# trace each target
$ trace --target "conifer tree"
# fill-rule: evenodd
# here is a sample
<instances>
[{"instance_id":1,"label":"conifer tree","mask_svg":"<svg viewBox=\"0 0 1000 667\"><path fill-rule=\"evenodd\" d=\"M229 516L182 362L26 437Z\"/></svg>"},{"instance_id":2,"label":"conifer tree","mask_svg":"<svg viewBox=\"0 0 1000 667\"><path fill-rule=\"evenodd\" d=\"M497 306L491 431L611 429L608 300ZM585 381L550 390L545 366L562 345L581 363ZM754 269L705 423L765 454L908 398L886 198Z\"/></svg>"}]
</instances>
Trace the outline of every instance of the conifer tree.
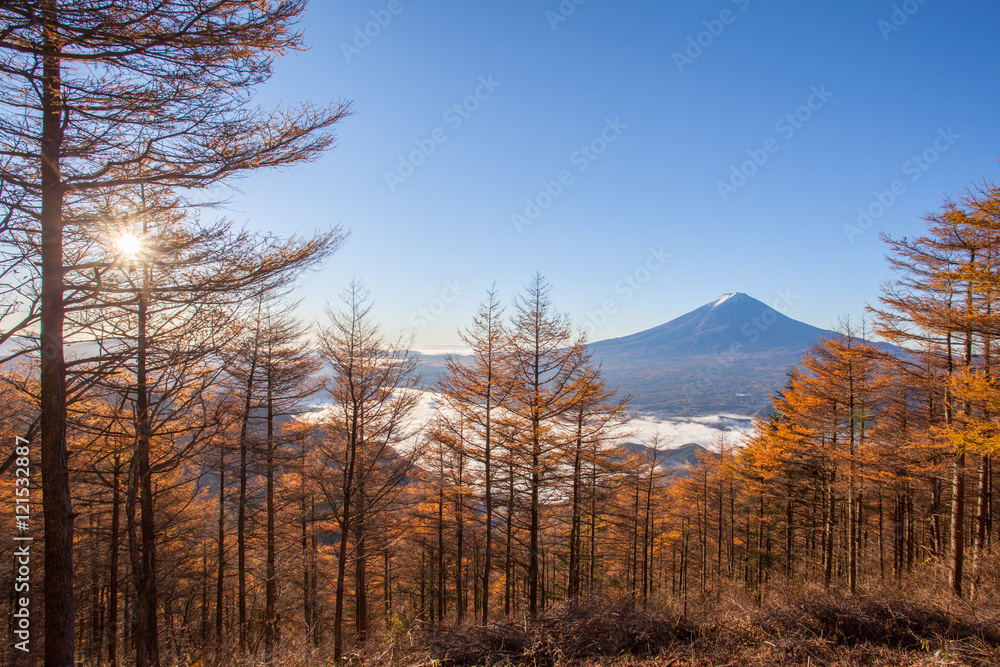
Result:
<instances>
[{"instance_id":1,"label":"conifer tree","mask_svg":"<svg viewBox=\"0 0 1000 667\"><path fill-rule=\"evenodd\" d=\"M67 4L52 0L13 0L0 6L0 58L4 73L0 86L0 164L5 213L14 215L32 242L21 252L6 255L26 267L37 261L41 269L24 283L26 315L17 326L39 325L41 342L41 439L45 545L45 656L47 664L73 664L73 607L72 514L66 446L66 377L63 329L66 303L67 241L76 223L71 214L77 203L111 189L140 183L199 189L252 169L287 165L313 158L332 145L331 127L349 111L342 105L270 112L250 107L250 92L269 77L273 57L300 46L301 37L291 26L306 8L303 1L195 0L173 3L137 0L109 3L89 0Z\"/></svg>"},{"instance_id":2,"label":"conifer tree","mask_svg":"<svg viewBox=\"0 0 1000 667\"><path fill-rule=\"evenodd\" d=\"M520 440L517 444L528 474L529 500L528 593L530 615L537 615L539 599L540 513L543 492L556 465L555 457L559 449L562 436L559 421L585 399L588 381L592 381L594 372L582 340L574 336L568 317L555 311L550 296L551 286L537 273L516 300L510 327L513 352L513 388L508 405L510 410L522 424Z\"/></svg>"},{"instance_id":3,"label":"conifer tree","mask_svg":"<svg viewBox=\"0 0 1000 667\"><path fill-rule=\"evenodd\" d=\"M366 640L367 622L366 541L368 526L374 512L399 496L402 483L419 454L419 446L404 452L398 445L412 436L409 417L417 403L415 359L407 346L386 340L373 320L368 290L357 280L342 294L342 309L327 308L328 324L319 331L320 353L331 370L327 385L332 404L321 447L326 471L316 478L328 504L333 508L339 532L334 630L334 659L339 661L343 650L343 627L347 561L353 548L355 560L356 635L359 641Z\"/></svg>"},{"instance_id":4,"label":"conifer tree","mask_svg":"<svg viewBox=\"0 0 1000 667\"><path fill-rule=\"evenodd\" d=\"M482 624L488 623L490 608L490 594L494 544L493 533L495 493L494 488L496 451L501 440L498 436L497 421L505 407L508 395L511 390L510 349L501 306L495 288L491 288L475 316L471 326L460 333L463 342L472 349L471 363L449 355L446 359L447 374L435 386L443 395L446 410L455 414L467 428L463 432L463 441L468 444L466 451L471 458L482 465L482 501L484 509L484 545L482 577Z\"/></svg>"}]
</instances>

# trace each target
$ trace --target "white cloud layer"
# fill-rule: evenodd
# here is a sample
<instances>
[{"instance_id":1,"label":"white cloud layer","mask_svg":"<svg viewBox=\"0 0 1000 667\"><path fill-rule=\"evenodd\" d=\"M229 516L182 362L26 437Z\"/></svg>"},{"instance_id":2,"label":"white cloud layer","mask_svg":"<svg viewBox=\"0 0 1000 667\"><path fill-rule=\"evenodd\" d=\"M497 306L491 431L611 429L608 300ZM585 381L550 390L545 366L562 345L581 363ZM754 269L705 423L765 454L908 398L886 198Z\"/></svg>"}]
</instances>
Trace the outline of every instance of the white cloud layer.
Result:
<instances>
[{"instance_id":1,"label":"white cloud layer","mask_svg":"<svg viewBox=\"0 0 1000 667\"><path fill-rule=\"evenodd\" d=\"M648 445L658 435L660 439L660 446L676 447L689 443L695 443L712 449L720 435L726 435L730 443L737 444L741 443L745 434L749 433L752 417L737 415L713 415L699 417L664 420L649 416L640 416L631 422L630 427L635 433L633 439Z\"/></svg>"},{"instance_id":2,"label":"white cloud layer","mask_svg":"<svg viewBox=\"0 0 1000 667\"><path fill-rule=\"evenodd\" d=\"M743 438L750 430L752 418L748 416L727 414L665 420L646 415L641 415L629 423L628 429L632 434L628 440L649 444L658 436L660 447L675 447L690 443L695 443L713 449L720 435L726 435L732 444L740 444ZM423 390L411 421L414 426L426 424L432 419L438 408L439 394Z\"/></svg>"}]
</instances>

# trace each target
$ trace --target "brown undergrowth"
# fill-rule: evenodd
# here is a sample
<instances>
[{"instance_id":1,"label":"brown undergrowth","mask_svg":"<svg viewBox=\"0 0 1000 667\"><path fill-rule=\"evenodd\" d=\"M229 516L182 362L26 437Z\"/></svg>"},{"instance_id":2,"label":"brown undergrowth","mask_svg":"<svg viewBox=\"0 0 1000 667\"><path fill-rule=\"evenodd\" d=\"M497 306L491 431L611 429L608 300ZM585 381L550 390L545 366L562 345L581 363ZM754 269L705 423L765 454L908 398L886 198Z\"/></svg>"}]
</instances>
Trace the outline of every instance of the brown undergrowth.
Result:
<instances>
[{"instance_id":1,"label":"brown undergrowth","mask_svg":"<svg viewBox=\"0 0 1000 667\"><path fill-rule=\"evenodd\" d=\"M565 665L669 667L759 665L972 665L978 667L1000 664L1000 614L990 605L927 600L880 594L845 596L813 592L793 600L750 609L729 598L707 604L695 615L685 616L669 605L645 608L632 599L592 600L554 605L536 619L508 619L483 627L471 625L414 629L352 657L359 665L466 667L496 665L526 665L545 667Z\"/></svg>"}]
</instances>

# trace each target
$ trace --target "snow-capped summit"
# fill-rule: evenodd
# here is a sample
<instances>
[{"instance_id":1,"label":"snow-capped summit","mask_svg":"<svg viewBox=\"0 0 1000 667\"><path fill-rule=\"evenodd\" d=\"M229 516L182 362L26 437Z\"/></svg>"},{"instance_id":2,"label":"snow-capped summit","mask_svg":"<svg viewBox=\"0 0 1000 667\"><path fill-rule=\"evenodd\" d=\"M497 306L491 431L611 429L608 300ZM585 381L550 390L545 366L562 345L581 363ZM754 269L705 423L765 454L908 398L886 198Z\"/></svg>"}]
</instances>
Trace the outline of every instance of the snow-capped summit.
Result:
<instances>
[{"instance_id":1,"label":"snow-capped summit","mask_svg":"<svg viewBox=\"0 0 1000 667\"><path fill-rule=\"evenodd\" d=\"M712 306L713 308L718 306L730 299L738 295L738 292L734 292L722 295L712 302Z\"/></svg>"}]
</instances>

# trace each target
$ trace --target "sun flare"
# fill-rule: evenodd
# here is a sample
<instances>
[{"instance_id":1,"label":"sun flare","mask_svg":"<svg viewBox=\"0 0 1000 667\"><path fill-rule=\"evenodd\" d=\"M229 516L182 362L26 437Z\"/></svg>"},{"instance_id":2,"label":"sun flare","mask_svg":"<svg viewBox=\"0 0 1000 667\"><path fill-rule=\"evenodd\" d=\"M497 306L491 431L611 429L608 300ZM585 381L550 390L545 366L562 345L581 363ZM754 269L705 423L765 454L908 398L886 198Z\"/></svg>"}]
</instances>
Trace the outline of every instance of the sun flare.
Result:
<instances>
[{"instance_id":1,"label":"sun flare","mask_svg":"<svg viewBox=\"0 0 1000 667\"><path fill-rule=\"evenodd\" d=\"M138 255L142 248L142 243L140 238L130 233L124 233L117 237L115 244L120 253L129 257L134 257Z\"/></svg>"}]
</instances>

